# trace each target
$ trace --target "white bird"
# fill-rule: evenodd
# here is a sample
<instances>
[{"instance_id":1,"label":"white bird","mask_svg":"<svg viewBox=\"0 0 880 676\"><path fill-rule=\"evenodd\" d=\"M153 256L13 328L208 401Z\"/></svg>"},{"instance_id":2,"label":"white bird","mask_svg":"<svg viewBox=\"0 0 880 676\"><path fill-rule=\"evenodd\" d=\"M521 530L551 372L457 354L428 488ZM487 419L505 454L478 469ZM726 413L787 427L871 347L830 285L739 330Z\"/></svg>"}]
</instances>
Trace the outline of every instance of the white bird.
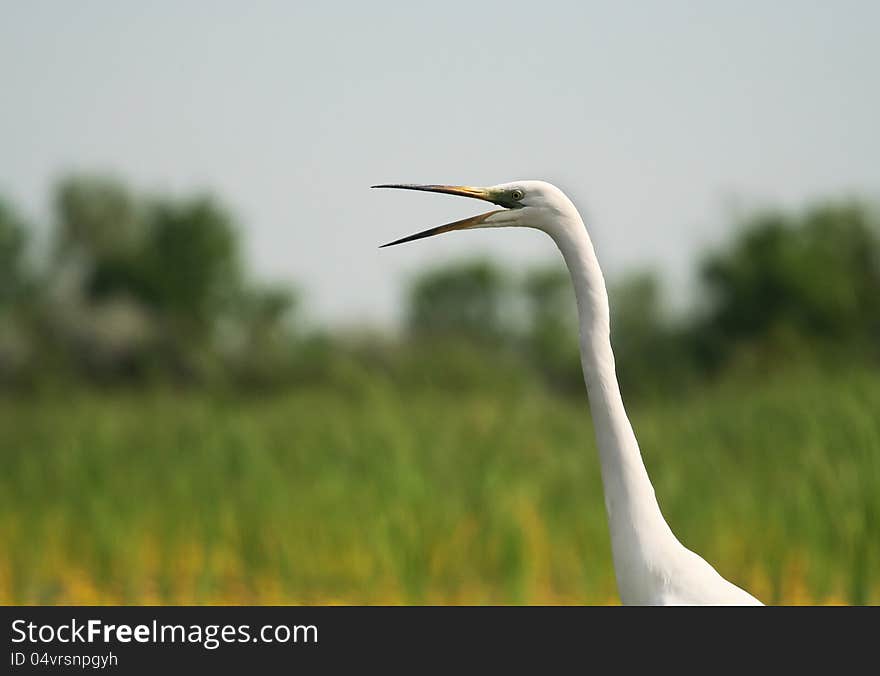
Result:
<instances>
[{"instance_id":1,"label":"white bird","mask_svg":"<svg viewBox=\"0 0 880 676\"><path fill-rule=\"evenodd\" d=\"M587 229L575 206L561 190L547 182L526 180L485 187L439 185L385 184L372 187L406 189L459 195L489 201L504 208L437 227L382 245L390 246L454 230L497 227L526 227L541 230L552 238L562 254L574 285L579 321L581 363L594 424L611 541L614 568L621 602L628 605L761 605L757 599L721 576L708 562L681 544L663 517L624 406L616 374L610 335L610 312L605 282Z\"/></svg>"}]
</instances>

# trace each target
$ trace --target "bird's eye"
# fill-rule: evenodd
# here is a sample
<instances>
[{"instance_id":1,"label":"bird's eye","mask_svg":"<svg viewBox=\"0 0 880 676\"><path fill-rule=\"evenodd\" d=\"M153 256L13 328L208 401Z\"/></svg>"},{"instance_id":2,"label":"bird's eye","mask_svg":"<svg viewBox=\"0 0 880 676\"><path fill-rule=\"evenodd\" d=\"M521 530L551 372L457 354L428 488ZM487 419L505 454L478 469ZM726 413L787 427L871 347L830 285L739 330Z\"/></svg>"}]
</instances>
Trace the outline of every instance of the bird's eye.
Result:
<instances>
[{"instance_id":1,"label":"bird's eye","mask_svg":"<svg viewBox=\"0 0 880 676\"><path fill-rule=\"evenodd\" d=\"M519 200L523 199L524 195L523 191L519 189L515 189L511 191L511 198L516 201L521 201Z\"/></svg>"}]
</instances>

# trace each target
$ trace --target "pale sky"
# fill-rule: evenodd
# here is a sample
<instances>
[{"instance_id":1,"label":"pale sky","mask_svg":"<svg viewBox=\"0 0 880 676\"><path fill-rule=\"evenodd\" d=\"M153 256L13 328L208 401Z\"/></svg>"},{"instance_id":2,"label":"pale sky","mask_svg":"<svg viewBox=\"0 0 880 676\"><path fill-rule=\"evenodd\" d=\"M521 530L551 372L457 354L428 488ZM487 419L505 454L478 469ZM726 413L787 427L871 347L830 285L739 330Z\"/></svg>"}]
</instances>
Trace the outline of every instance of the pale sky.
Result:
<instances>
[{"instance_id":1,"label":"pale sky","mask_svg":"<svg viewBox=\"0 0 880 676\"><path fill-rule=\"evenodd\" d=\"M50 185L69 170L116 172L139 190L215 190L242 220L249 260L262 278L294 281L304 289L311 315L340 323L394 319L402 281L425 265L485 252L516 264L555 259L551 241L537 232L508 230L458 233L381 252L376 245L414 231L480 212L480 203L446 196L370 191L369 184L394 181L487 184L530 178L550 180L566 190L583 211L608 277L642 266L656 267L682 288L698 251L724 237L730 201L800 205L813 198L857 193L875 198L880 194L880 2L614 2L394 3L0 1L0 190L35 220L47 218Z\"/></svg>"}]
</instances>

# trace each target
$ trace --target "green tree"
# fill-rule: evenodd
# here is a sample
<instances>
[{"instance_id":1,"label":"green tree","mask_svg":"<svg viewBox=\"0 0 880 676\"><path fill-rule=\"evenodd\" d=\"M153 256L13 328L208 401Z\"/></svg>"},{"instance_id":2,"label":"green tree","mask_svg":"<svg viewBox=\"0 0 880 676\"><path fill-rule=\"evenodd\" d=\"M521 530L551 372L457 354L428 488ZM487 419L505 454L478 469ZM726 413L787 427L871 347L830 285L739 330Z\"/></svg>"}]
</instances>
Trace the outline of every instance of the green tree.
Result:
<instances>
[{"instance_id":1,"label":"green tree","mask_svg":"<svg viewBox=\"0 0 880 676\"><path fill-rule=\"evenodd\" d=\"M242 284L239 243L233 219L214 199L204 196L180 200L159 198L148 201L136 199L121 182L111 178L87 176L66 178L57 189L58 228L55 239L56 255L62 259L75 259L85 265L84 291L89 298L96 300L123 293L135 298L153 311L191 330L205 331L222 309L228 307L239 292Z\"/></svg>"},{"instance_id":2,"label":"green tree","mask_svg":"<svg viewBox=\"0 0 880 676\"><path fill-rule=\"evenodd\" d=\"M582 380L579 355L577 312L572 285L566 268L560 265L550 265L533 268L526 273L523 284L526 307L525 343L531 360L554 385L566 388L582 388Z\"/></svg>"},{"instance_id":3,"label":"green tree","mask_svg":"<svg viewBox=\"0 0 880 676\"><path fill-rule=\"evenodd\" d=\"M481 343L497 344L509 335L508 310L511 289L507 276L498 266L488 260L475 260L434 269L424 273L413 282L409 291L407 317L409 329L418 336L454 336Z\"/></svg>"},{"instance_id":4,"label":"green tree","mask_svg":"<svg viewBox=\"0 0 880 676\"><path fill-rule=\"evenodd\" d=\"M267 313L274 312L279 298L250 289L244 284L237 228L230 214L209 195L178 199L161 196L147 200L134 194L113 178L73 176L61 181L56 192L57 227L54 239L55 264L67 299L53 309L54 319L75 360L85 364L90 372L124 370L128 373L149 363L188 377L203 374L217 358L212 342L221 320L258 321L265 327ZM237 312L244 299L260 306L259 321L253 311Z\"/></svg>"},{"instance_id":5,"label":"green tree","mask_svg":"<svg viewBox=\"0 0 880 676\"><path fill-rule=\"evenodd\" d=\"M684 330L680 323L672 320L665 310L661 284L656 276L648 272L639 272L623 278L610 288L612 338L618 375L623 391L627 394L663 393L670 390L677 390L684 386L693 372Z\"/></svg>"},{"instance_id":6,"label":"green tree","mask_svg":"<svg viewBox=\"0 0 880 676\"><path fill-rule=\"evenodd\" d=\"M26 262L28 238L28 226L8 201L0 199L0 383L6 384L20 382L34 354L33 341L29 339L32 334L34 316L33 311L38 289Z\"/></svg>"},{"instance_id":7,"label":"green tree","mask_svg":"<svg viewBox=\"0 0 880 676\"><path fill-rule=\"evenodd\" d=\"M28 233L26 224L9 203L4 200L0 199L0 308L6 308L18 301L28 286L29 282L25 261L25 256L28 238Z\"/></svg>"},{"instance_id":8,"label":"green tree","mask_svg":"<svg viewBox=\"0 0 880 676\"><path fill-rule=\"evenodd\" d=\"M147 239L140 261L133 263L141 271L145 300L181 328L204 337L222 312L230 308L242 289L242 265L237 231L229 214L210 197L198 197L183 201L158 200L149 207Z\"/></svg>"},{"instance_id":9,"label":"green tree","mask_svg":"<svg viewBox=\"0 0 880 676\"><path fill-rule=\"evenodd\" d=\"M744 345L766 343L782 335L806 344L847 346L877 344L880 333L880 240L876 221L869 209L857 202L829 202L812 208L795 217L778 211L761 213L748 219L741 232L728 250L709 255L702 263L701 274L708 298L708 309L698 328L699 343L704 357L716 364L733 350Z\"/></svg>"},{"instance_id":10,"label":"green tree","mask_svg":"<svg viewBox=\"0 0 880 676\"><path fill-rule=\"evenodd\" d=\"M58 226L55 239L55 254L62 257L72 254L85 257L92 262L127 254L136 244L143 225L135 199L121 181L113 178L93 175L69 176L58 184L55 194L55 206L58 219Z\"/></svg>"}]
</instances>

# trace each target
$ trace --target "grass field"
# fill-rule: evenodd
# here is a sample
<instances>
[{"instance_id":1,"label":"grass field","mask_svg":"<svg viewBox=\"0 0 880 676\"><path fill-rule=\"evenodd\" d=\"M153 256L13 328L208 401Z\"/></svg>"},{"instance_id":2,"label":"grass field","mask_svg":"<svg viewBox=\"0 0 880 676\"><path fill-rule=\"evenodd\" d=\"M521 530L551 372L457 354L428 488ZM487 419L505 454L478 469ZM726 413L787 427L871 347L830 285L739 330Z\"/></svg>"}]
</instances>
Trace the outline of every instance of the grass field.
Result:
<instances>
[{"instance_id":1,"label":"grass field","mask_svg":"<svg viewBox=\"0 0 880 676\"><path fill-rule=\"evenodd\" d=\"M245 400L188 394L76 394L0 400L0 603L617 603L598 468L587 405L520 388L506 394L405 391L387 382L345 392L313 391ZM748 386L728 383L685 400L631 407L631 413L664 513L683 542L706 557L724 574L769 603L880 603L880 376L857 371L833 378L804 374Z\"/></svg>"}]
</instances>

